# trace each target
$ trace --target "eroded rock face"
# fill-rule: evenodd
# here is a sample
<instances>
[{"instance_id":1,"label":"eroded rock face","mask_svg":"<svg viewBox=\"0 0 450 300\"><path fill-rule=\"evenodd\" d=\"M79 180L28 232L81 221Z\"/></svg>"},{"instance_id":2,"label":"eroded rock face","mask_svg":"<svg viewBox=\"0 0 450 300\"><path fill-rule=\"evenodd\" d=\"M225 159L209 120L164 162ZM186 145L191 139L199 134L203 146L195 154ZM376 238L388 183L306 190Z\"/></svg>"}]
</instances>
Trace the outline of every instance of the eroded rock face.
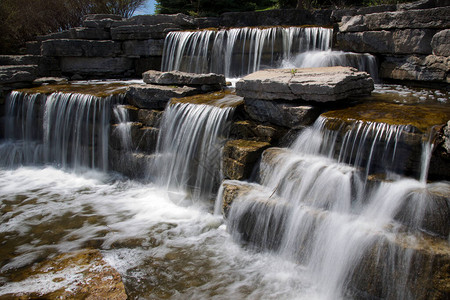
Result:
<instances>
[{"instance_id":1,"label":"eroded rock face","mask_svg":"<svg viewBox=\"0 0 450 300\"><path fill-rule=\"evenodd\" d=\"M149 39L147 40L132 40L124 41L122 46L124 54L128 56L162 56L164 43L164 39Z\"/></svg>"},{"instance_id":2,"label":"eroded rock face","mask_svg":"<svg viewBox=\"0 0 450 300\"><path fill-rule=\"evenodd\" d=\"M132 73L134 69L134 63L132 59L124 57L62 57L60 60L61 71L65 74L76 74L90 76L105 76L120 75L125 76L129 73Z\"/></svg>"},{"instance_id":3,"label":"eroded rock face","mask_svg":"<svg viewBox=\"0 0 450 300\"><path fill-rule=\"evenodd\" d=\"M144 82L149 84L168 85L185 85L192 86L211 85L215 85L224 86L226 82L225 81L225 76L220 74L211 73L207 74L203 74L189 73L178 71L162 72L160 71L150 70L143 73L143 78Z\"/></svg>"},{"instance_id":4,"label":"eroded rock face","mask_svg":"<svg viewBox=\"0 0 450 300\"><path fill-rule=\"evenodd\" d=\"M95 40L67 39L53 39L51 40L47 40L42 42L42 55L47 56L67 56L71 57L73 56L96 57L113 57L121 53L121 44L110 40L99 41Z\"/></svg>"},{"instance_id":5,"label":"eroded rock face","mask_svg":"<svg viewBox=\"0 0 450 300\"><path fill-rule=\"evenodd\" d=\"M432 52L434 55L441 56L450 56L450 29L440 31L434 35L431 42Z\"/></svg>"},{"instance_id":6,"label":"eroded rock face","mask_svg":"<svg viewBox=\"0 0 450 300\"><path fill-rule=\"evenodd\" d=\"M406 10L400 11L375 13L366 15L348 16L343 17L339 28L341 32L349 32L385 30L415 28L440 28L444 29L450 27L450 7L445 7L426 9Z\"/></svg>"},{"instance_id":7,"label":"eroded rock face","mask_svg":"<svg viewBox=\"0 0 450 300\"><path fill-rule=\"evenodd\" d=\"M325 68L285 69L271 69L259 71L248 75L236 83L236 94L245 97L243 98L254 99L273 100L277 99L284 100L299 100L323 102L335 101L345 99L351 96L360 95L368 95L373 90L374 86L373 81L368 74L349 67L324 67Z\"/></svg>"},{"instance_id":8,"label":"eroded rock face","mask_svg":"<svg viewBox=\"0 0 450 300\"><path fill-rule=\"evenodd\" d=\"M174 24L170 23L162 23L155 25L127 25L116 27L111 27L111 35L113 40L135 40L158 39L164 39L166 34L171 31L180 30L180 27Z\"/></svg>"},{"instance_id":9,"label":"eroded rock face","mask_svg":"<svg viewBox=\"0 0 450 300\"><path fill-rule=\"evenodd\" d=\"M138 113L138 117L139 121L143 123L144 125L152 127L159 127L162 118L163 112L158 110L139 109Z\"/></svg>"},{"instance_id":10,"label":"eroded rock face","mask_svg":"<svg viewBox=\"0 0 450 300\"><path fill-rule=\"evenodd\" d=\"M8 65L6 66L0 66L0 84L10 83L25 82L32 82L37 77L38 65Z\"/></svg>"},{"instance_id":11,"label":"eroded rock face","mask_svg":"<svg viewBox=\"0 0 450 300\"><path fill-rule=\"evenodd\" d=\"M22 272L18 275L17 281L9 282L4 285L10 293L1 295L0 297L10 299L33 299L37 298L52 299L113 299L117 300L128 299L119 273L110 266L104 260L99 250L87 249L69 253L62 254L53 258L35 265L29 269Z\"/></svg>"},{"instance_id":12,"label":"eroded rock face","mask_svg":"<svg viewBox=\"0 0 450 300\"><path fill-rule=\"evenodd\" d=\"M449 57L430 55L426 56L413 55L409 56L388 56L382 63L380 69L380 77L401 80L431 81L450 82L448 75L450 68L450 61Z\"/></svg>"},{"instance_id":13,"label":"eroded rock face","mask_svg":"<svg viewBox=\"0 0 450 300\"><path fill-rule=\"evenodd\" d=\"M431 41L435 32L434 30L426 29L402 29L404 30L385 31L387 30L375 31L351 32L337 34L337 42L340 48L347 51L360 52L364 53L365 52L387 54L431 54Z\"/></svg>"}]
</instances>

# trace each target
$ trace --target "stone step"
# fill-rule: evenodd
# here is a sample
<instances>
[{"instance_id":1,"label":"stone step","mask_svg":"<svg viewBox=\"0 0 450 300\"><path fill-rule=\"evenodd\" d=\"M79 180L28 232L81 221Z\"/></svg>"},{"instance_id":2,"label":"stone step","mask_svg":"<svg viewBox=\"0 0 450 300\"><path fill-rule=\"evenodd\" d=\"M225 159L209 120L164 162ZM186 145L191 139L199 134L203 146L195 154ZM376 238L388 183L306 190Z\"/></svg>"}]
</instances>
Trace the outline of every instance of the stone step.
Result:
<instances>
[{"instance_id":1,"label":"stone step","mask_svg":"<svg viewBox=\"0 0 450 300\"><path fill-rule=\"evenodd\" d=\"M247 179L250 175L263 150L270 146L270 144L266 142L262 142L245 140L229 140L225 145L223 151L223 172L225 177L231 179L240 180Z\"/></svg>"},{"instance_id":2,"label":"stone step","mask_svg":"<svg viewBox=\"0 0 450 300\"><path fill-rule=\"evenodd\" d=\"M0 84L21 84L28 85L32 82L37 78L38 70L38 65L2 65L0 68Z\"/></svg>"},{"instance_id":3,"label":"stone step","mask_svg":"<svg viewBox=\"0 0 450 300\"><path fill-rule=\"evenodd\" d=\"M397 299L402 298L425 299L446 299L450 294L448 279L450 275L450 247L446 239L439 239L417 232L398 231L398 227L386 227L374 230L372 225L361 222L355 222L355 226L347 228L350 235L361 238L361 241L355 240L355 245L349 236L349 245L342 245L347 251L342 252L343 257L336 258L348 264L341 275L346 279L343 288L347 294L357 298L380 298ZM338 213L319 210L307 206L294 208L262 186L236 181L225 181L222 186L223 208L228 215L228 227L232 234L239 237L241 241L254 247L291 253L292 259L311 266L316 264L320 266L322 262L309 262L315 254L314 242L316 236L321 234L320 230L340 218ZM285 238L288 217L297 209L302 212L299 233L289 237L297 239L288 241ZM235 203L230 210L230 204ZM289 230L296 230L291 226ZM354 222L349 218L348 222Z\"/></svg>"},{"instance_id":4,"label":"stone step","mask_svg":"<svg viewBox=\"0 0 450 300\"><path fill-rule=\"evenodd\" d=\"M373 81L367 73L363 72L359 72L355 69L350 67L322 67L320 68L290 69L269 69L255 72L244 77L236 83L236 94L248 99L273 100L300 100L322 102L328 102L332 101L343 100L351 96L369 95L374 88Z\"/></svg>"},{"instance_id":5,"label":"stone step","mask_svg":"<svg viewBox=\"0 0 450 300\"><path fill-rule=\"evenodd\" d=\"M394 217L396 221L412 230L420 230L429 234L443 238L447 238L450 233L450 185L446 183L436 183L421 186L417 181L418 188L410 192L408 196L397 210ZM290 194L296 191L295 187L300 187L302 183L302 173L297 170L298 165L303 161L310 161L311 157L301 157L297 155L289 150L281 148L270 148L265 150L262 156L260 170L260 177L263 180L273 172L280 168L284 161L298 161L298 163L290 165L290 169L282 169L287 172L285 177L278 184L277 189L282 190L287 183L292 188L285 192ZM349 168L343 168L342 173L350 171L352 175L351 188L354 194L364 183L366 190L360 197L365 199L378 188L380 184L388 183L374 176L369 176L365 183L359 178L358 169ZM326 202L316 201L316 199L299 199L299 201L307 205L314 205L320 207L320 202L325 208L334 204ZM355 197L351 201L362 201ZM330 161L330 165L336 164L338 163ZM418 217L421 221L417 220Z\"/></svg>"}]
</instances>

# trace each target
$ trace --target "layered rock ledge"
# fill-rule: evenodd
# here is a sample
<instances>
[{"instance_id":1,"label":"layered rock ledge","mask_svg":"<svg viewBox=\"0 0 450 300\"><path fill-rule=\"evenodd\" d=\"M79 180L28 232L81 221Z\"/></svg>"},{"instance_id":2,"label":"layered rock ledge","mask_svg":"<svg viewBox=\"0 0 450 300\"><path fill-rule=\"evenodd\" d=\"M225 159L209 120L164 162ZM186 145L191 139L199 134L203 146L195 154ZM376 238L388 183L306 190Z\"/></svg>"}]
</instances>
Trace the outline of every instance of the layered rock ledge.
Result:
<instances>
[{"instance_id":1,"label":"layered rock ledge","mask_svg":"<svg viewBox=\"0 0 450 300\"><path fill-rule=\"evenodd\" d=\"M143 73L143 81L148 84L171 85L218 85L225 85L226 83L224 75L212 73L206 74L187 73L178 71L164 72L154 70L150 70Z\"/></svg>"},{"instance_id":2,"label":"layered rock ledge","mask_svg":"<svg viewBox=\"0 0 450 300\"><path fill-rule=\"evenodd\" d=\"M163 109L167 103L172 98L180 98L205 93L205 92L221 90L225 83L225 76L213 73L207 74L197 74L177 71L163 72L154 70L150 70L143 73L143 81L147 84L136 84L129 87L127 94L127 99L129 103L140 108L151 109Z\"/></svg>"},{"instance_id":3,"label":"layered rock ledge","mask_svg":"<svg viewBox=\"0 0 450 300\"><path fill-rule=\"evenodd\" d=\"M341 100L353 96L369 95L374 88L374 83L371 77L366 72L360 72L353 68L349 67L325 67L321 68L289 69L271 69L259 71L246 76L236 83L236 94L251 99L276 100L300 100L322 102L327 102Z\"/></svg>"}]
</instances>

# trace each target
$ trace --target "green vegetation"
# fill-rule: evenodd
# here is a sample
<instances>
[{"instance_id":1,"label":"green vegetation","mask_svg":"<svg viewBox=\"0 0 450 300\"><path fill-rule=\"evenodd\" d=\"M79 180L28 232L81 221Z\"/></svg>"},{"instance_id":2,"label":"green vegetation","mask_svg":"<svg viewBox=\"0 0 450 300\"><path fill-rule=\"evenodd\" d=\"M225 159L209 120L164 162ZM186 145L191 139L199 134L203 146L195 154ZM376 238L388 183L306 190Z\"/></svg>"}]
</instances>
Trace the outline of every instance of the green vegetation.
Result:
<instances>
[{"instance_id":1,"label":"green vegetation","mask_svg":"<svg viewBox=\"0 0 450 300\"><path fill-rule=\"evenodd\" d=\"M408 2L408 0L241 0L218 0L214 1L206 0L157 0L156 12L163 14L184 13L195 17L212 16L217 16L225 12L256 11L263 11L273 9L300 9L339 8L353 6L370 6Z\"/></svg>"},{"instance_id":2,"label":"green vegetation","mask_svg":"<svg viewBox=\"0 0 450 300\"><path fill-rule=\"evenodd\" d=\"M145 0L30 0L0 0L0 37L0 53L5 54L18 53L19 49L24 46L25 42L31 40L36 36L64 30L81 25L81 22L84 15L93 13L112 14L118 14L124 17L130 17L138 7L145 3Z\"/></svg>"},{"instance_id":3,"label":"green vegetation","mask_svg":"<svg viewBox=\"0 0 450 300\"><path fill-rule=\"evenodd\" d=\"M207 16L217 16L225 12L248 11L262 10L274 6L277 2L277 0L252 0L248 1L234 0L217 0L213 1L207 0L157 0L156 12L162 14L183 13L198 17Z\"/></svg>"}]
</instances>

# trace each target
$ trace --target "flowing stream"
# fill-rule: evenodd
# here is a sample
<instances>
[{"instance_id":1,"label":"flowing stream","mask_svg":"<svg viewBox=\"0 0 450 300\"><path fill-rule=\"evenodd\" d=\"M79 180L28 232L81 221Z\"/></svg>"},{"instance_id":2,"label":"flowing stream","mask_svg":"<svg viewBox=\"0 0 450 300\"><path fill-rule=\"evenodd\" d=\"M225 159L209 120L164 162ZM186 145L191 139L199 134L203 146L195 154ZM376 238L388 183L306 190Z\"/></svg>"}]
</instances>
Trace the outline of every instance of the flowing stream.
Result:
<instances>
[{"instance_id":1,"label":"flowing stream","mask_svg":"<svg viewBox=\"0 0 450 300\"><path fill-rule=\"evenodd\" d=\"M134 299L370 299L374 297L390 299L428 298L422 284L439 264L441 257L448 257L449 223L439 213L439 209L448 203L449 186L447 182L426 183L434 139L418 143L410 126L358 120L343 124L324 116L300 132L290 147L267 149L261 158L257 182L226 182L246 187L248 192L236 198L226 219L213 213L214 197L222 180L221 169L222 148L228 136L230 124L239 100L231 94L210 104L170 101L164 112L154 155L146 177L136 182L108 169L108 149L111 115L115 116L122 146L130 151L130 122L123 105L123 94L93 95L72 92L30 93L17 91L11 94L7 103L5 139L0 143L0 296L28 291L49 292L53 288L46 276L32 276L23 281L33 264L62 253L85 248L100 249L107 262L121 273L129 298ZM222 73L230 77L243 75L265 67L295 67L314 66L326 56L332 58L323 65L351 63L375 72L373 57L330 52L332 30L320 28L277 28L254 28L170 33L166 40L163 69ZM449 103L449 95L420 93L411 96L420 102L423 97ZM221 195L220 191L214 206L220 207ZM377 93L383 93L387 86L379 86ZM396 89L395 94L407 93Z\"/></svg>"},{"instance_id":2,"label":"flowing stream","mask_svg":"<svg viewBox=\"0 0 450 300\"><path fill-rule=\"evenodd\" d=\"M374 79L378 79L378 69L375 57L369 54L360 54L337 51L331 51L332 37L332 29L317 27L281 27L259 28L246 27L229 29L192 31L170 32L165 39L163 58L161 69L165 71L177 70L196 73L216 73L223 74L228 78L241 77L261 69L274 68L296 68L338 66L351 66L370 73Z\"/></svg>"}]
</instances>

